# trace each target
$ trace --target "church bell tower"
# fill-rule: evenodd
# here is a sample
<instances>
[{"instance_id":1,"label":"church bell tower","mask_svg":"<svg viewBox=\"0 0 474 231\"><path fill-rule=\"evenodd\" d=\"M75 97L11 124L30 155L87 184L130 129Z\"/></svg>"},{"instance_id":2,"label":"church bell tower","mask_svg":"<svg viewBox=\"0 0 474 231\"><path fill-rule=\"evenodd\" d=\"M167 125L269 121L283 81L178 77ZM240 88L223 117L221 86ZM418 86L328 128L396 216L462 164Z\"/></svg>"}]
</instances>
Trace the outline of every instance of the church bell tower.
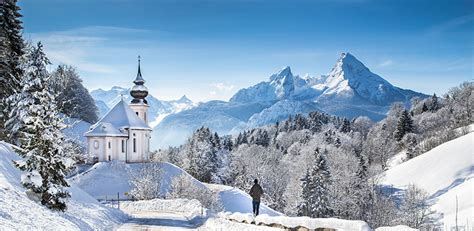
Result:
<instances>
[{"instance_id":1,"label":"church bell tower","mask_svg":"<svg viewBox=\"0 0 474 231\"><path fill-rule=\"evenodd\" d=\"M132 82L136 84L132 87L130 93L133 98L129 106L137 115L140 119L142 119L148 126L148 108L149 106L147 101L145 98L148 94L148 89L144 85L145 81L142 76L141 72L140 61L140 56L138 56L138 72L136 78L136 79Z\"/></svg>"}]
</instances>

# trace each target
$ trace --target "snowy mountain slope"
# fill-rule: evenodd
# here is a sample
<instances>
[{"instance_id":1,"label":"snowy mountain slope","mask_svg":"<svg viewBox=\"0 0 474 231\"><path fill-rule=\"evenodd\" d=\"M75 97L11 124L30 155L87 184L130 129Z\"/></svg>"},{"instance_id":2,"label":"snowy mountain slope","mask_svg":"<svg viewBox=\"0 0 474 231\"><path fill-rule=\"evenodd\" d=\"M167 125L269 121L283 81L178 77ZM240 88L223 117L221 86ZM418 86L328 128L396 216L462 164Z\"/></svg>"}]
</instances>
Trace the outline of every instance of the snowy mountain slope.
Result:
<instances>
[{"instance_id":1,"label":"snowy mountain slope","mask_svg":"<svg viewBox=\"0 0 474 231\"><path fill-rule=\"evenodd\" d=\"M154 148L183 143L189 134L197 128L207 126L221 134L225 134L237 132L241 129L264 125L288 118L288 116L315 110L350 118L354 118L358 116L366 116L376 121L383 119L391 104L398 101L408 104L410 99L415 96L426 97L426 95L412 91L399 88L394 86L379 76L371 72L364 64L348 53L343 53L327 76L315 77L294 75L289 67L285 67L277 73L270 76L268 81L261 82L253 86L239 90L227 103L221 101L204 103L190 110L183 111L166 117L155 129L152 145ZM236 107L243 111L235 111Z\"/></svg>"},{"instance_id":2,"label":"snowy mountain slope","mask_svg":"<svg viewBox=\"0 0 474 231\"><path fill-rule=\"evenodd\" d=\"M474 155L474 132L468 134L443 144L427 152L408 161L396 166L385 172L383 184L392 185L398 188L404 188L409 184L414 184L428 192L431 198L433 204L433 209L442 214L442 221L445 227L452 227L454 223L456 196L458 197L459 204L458 223L464 225L468 223L472 225L474 210Z\"/></svg>"},{"instance_id":3,"label":"snowy mountain slope","mask_svg":"<svg viewBox=\"0 0 474 231\"><path fill-rule=\"evenodd\" d=\"M131 186L129 183L132 171L136 171L144 164L127 164L120 162L103 162L95 165L89 170L73 177L69 180L73 182L89 194L96 198L103 199L107 196L109 197L116 197L119 192L121 196L126 192L130 192ZM250 196L240 190L231 187L210 185L204 184L192 178L195 183L198 187L207 187L213 190L218 190L225 211L236 212L247 212L251 211L251 200ZM162 182L161 192L164 196L171 191L171 182L173 178L181 174L185 174L191 177L188 173L176 166L169 163L160 163L164 172ZM262 204L260 212L271 215L279 215L279 213Z\"/></svg>"},{"instance_id":4,"label":"snowy mountain slope","mask_svg":"<svg viewBox=\"0 0 474 231\"><path fill-rule=\"evenodd\" d=\"M195 104L184 95L180 99L176 100L167 101L156 99L153 95L148 95L147 100L150 106L149 110L150 120L150 124L157 125L163 118L159 115L172 114L197 106ZM108 90L99 89L91 91L91 95L95 101L98 108L102 117L111 108L116 104L117 104L122 97L128 102L131 101L130 89L115 86ZM158 119L160 121L154 121Z\"/></svg>"},{"instance_id":5,"label":"snowy mountain slope","mask_svg":"<svg viewBox=\"0 0 474 231\"><path fill-rule=\"evenodd\" d=\"M322 111L316 103L309 101L299 101L286 99L277 102L270 107L266 108L260 112L253 115L249 118L245 128L250 128L257 127L278 122L287 119L289 115L302 114L307 114L313 111Z\"/></svg>"},{"instance_id":6,"label":"snowy mountain slope","mask_svg":"<svg viewBox=\"0 0 474 231\"><path fill-rule=\"evenodd\" d=\"M68 138L78 141L85 145L86 143L86 138L84 137L84 133L88 131L91 125L90 123L83 121L79 119L71 118L66 118L64 122L68 125L68 126L70 126L63 130L64 135Z\"/></svg>"},{"instance_id":7,"label":"snowy mountain slope","mask_svg":"<svg viewBox=\"0 0 474 231\"><path fill-rule=\"evenodd\" d=\"M14 167L12 160L19 160L20 158L17 154L13 152L9 144L0 141L0 229L3 230L111 230L125 220L127 216L118 210L106 207L100 204L93 198L73 184L68 190L72 196L68 203L68 210L64 213L53 212L40 204L29 199L20 183L21 171Z\"/></svg>"},{"instance_id":8,"label":"snowy mountain slope","mask_svg":"<svg viewBox=\"0 0 474 231\"><path fill-rule=\"evenodd\" d=\"M325 103L325 101L330 101L329 103L334 100L339 101L349 101L364 100L376 105L382 105L386 106L393 102L399 101L404 102L415 96L423 96L423 95L415 92L398 88L394 86L384 79L373 73L361 62L349 53L342 53L340 57L333 68L325 78L323 85L325 86L324 90L320 97L316 100L321 103Z\"/></svg>"},{"instance_id":9,"label":"snowy mountain slope","mask_svg":"<svg viewBox=\"0 0 474 231\"><path fill-rule=\"evenodd\" d=\"M197 129L203 126L211 128L214 132L218 132L220 134L226 134L234 128L238 126L243 126L251 116L272 105L272 103L266 102L245 103L235 102L211 101L201 104L197 107L182 111L178 113L170 115L163 119L161 123L155 127L151 135L151 147L155 149L172 145L177 145L181 144Z\"/></svg>"}]
</instances>

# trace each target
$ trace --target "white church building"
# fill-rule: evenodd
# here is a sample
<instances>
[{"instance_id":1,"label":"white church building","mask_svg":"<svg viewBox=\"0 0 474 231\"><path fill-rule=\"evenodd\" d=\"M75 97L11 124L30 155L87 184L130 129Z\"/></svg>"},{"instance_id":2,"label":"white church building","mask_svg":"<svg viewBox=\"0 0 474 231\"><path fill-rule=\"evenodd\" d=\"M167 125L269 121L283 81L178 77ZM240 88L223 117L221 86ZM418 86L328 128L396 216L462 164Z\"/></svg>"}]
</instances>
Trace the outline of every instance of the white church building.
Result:
<instances>
[{"instance_id":1,"label":"white church building","mask_svg":"<svg viewBox=\"0 0 474 231\"><path fill-rule=\"evenodd\" d=\"M91 126L89 130L84 135L87 140L87 152L90 159L94 159L101 162L106 161L118 160L126 162L148 162L150 155L150 134L152 130L148 123L148 103L145 98L148 94L148 90L144 85L145 81L142 77L140 67L140 60L139 58L137 78L133 81L136 85L132 88L130 93L133 98L129 105L122 99L102 118L95 124Z\"/></svg>"}]
</instances>

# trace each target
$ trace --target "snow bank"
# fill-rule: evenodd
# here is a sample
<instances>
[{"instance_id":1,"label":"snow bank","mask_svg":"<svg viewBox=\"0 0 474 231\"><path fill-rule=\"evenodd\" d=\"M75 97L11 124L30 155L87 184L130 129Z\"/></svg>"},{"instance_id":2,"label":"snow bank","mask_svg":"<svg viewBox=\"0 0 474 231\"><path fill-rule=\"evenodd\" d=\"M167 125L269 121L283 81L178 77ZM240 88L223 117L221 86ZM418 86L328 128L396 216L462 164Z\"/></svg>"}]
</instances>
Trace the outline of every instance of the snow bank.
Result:
<instances>
[{"instance_id":1,"label":"snow bank","mask_svg":"<svg viewBox=\"0 0 474 231\"><path fill-rule=\"evenodd\" d=\"M276 225L280 225L286 228L294 228L303 227L309 229L325 228L332 229L352 231L370 231L371 229L366 222L362 221L357 221L345 220L334 218L320 218L298 217L276 216L269 216L265 214L257 216L254 220L252 215L248 213L230 213L220 213L219 216L230 220L234 220L240 222L250 223L255 222L256 225L266 225L271 226Z\"/></svg>"},{"instance_id":2,"label":"snow bank","mask_svg":"<svg viewBox=\"0 0 474 231\"><path fill-rule=\"evenodd\" d=\"M27 196L24 189L20 183L21 171L14 166L12 160L19 160L20 158L17 154L13 152L9 144L0 141L0 229L13 230L111 230L128 217L118 210L106 207L100 204L93 198L73 184L68 190L72 194L68 204L68 209L65 213L51 211L37 202L30 200Z\"/></svg>"},{"instance_id":3,"label":"snow bank","mask_svg":"<svg viewBox=\"0 0 474 231\"><path fill-rule=\"evenodd\" d=\"M128 212L147 212L151 211L156 212L179 213L183 214L187 217L193 217L203 215L204 209L199 201L194 199L193 200L183 199L163 200L165 199L154 199L152 200L148 200L129 202L125 202L121 203L121 209L122 209Z\"/></svg>"},{"instance_id":4,"label":"snow bank","mask_svg":"<svg viewBox=\"0 0 474 231\"><path fill-rule=\"evenodd\" d=\"M104 162L98 163L88 170L71 178L70 181L73 182L96 199L116 198L118 192L121 197L125 197L124 192L131 192L131 186L129 182L131 178L131 174L141 168L144 163L139 163L127 164L118 162ZM213 191L218 192L224 211L233 212L250 213L252 210L251 198L247 193L235 188L227 186L202 183L193 178L186 172L173 164L162 162L161 165L163 172L161 191L162 196L168 194L171 190L171 183L174 177L185 174L192 178L196 186L201 187L206 187ZM261 208L261 213L275 216L280 214L262 203Z\"/></svg>"},{"instance_id":5,"label":"snow bank","mask_svg":"<svg viewBox=\"0 0 474 231\"><path fill-rule=\"evenodd\" d=\"M387 227L380 227L374 230L379 231L417 231L418 229L411 228L407 226L401 225L397 225L399 226Z\"/></svg>"},{"instance_id":6,"label":"snow bank","mask_svg":"<svg viewBox=\"0 0 474 231\"><path fill-rule=\"evenodd\" d=\"M428 192L431 197L431 201L434 209L442 215L441 221L444 223L443 227L454 227L455 217L456 196L457 196L459 208L458 223L464 225L473 223L474 206L473 191L474 162L473 149L474 133L470 133L445 143L425 153L399 165L385 172L384 177L383 184L387 185L391 185L398 188L404 188L410 184L414 184Z\"/></svg>"}]
</instances>

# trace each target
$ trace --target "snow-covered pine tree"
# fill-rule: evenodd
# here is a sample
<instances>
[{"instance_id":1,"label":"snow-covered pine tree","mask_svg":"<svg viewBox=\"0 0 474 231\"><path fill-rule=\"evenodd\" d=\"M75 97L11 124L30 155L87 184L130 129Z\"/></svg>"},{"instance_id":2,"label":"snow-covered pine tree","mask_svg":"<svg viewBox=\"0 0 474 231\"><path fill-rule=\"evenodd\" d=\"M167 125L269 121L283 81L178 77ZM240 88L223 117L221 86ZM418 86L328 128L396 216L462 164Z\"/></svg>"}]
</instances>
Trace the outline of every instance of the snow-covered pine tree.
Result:
<instances>
[{"instance_id":1,"label":"snow-covered pine tree","mask_svg":"<svg viewBox=\"0 0 474 231\"><path fill-rule=\"evenodd\" d=\"M10 110L8 101L6 102L7 97L21 90L20 80L23 74L23 68L21 67L22 57L24 54L24 42L21 36L22 32L22 23L20 19L23 16L19 13L20 9L17 5L17 0L5 0L0 2L0 140L6 140L8 132L5 127L5 123L7 119L7 115Z\"/></svg>"},{"instance_id":2,"label":"snow-covered pine tree","mask_svg":"<svg viewBox=\"0 0 474 231\"><path fill-rule=\"evenodd\" d=\"M314 190L314 186L311 182L311 176L308 168L305 175L301 180L302 193L301 195L302 199L300 204L297 206L298 210L297 215L300 216L311 216L312 214L311 210L312 202L312 193Z\"/></svg>"},{"instance_id":3,"label":"snow-covered pine tree","mask_svg":"<svg viewBox=\"0 0 474 231\"><path fill-rule=\"evenodd\" d=\"M425 102L423 102L422 111L423 114L425 112L428 111L428 107L427 107Z\"/></svg>"},{"instance_id":4,"label":"snow-covered pine tree","mask_svg":"<svg viewBox=\"0 0 474 231\"><path fill-rule=\"evenodd\" d=\"M354 197L357 211L353 211L355 215L355 219L366 220L369 209L373 200L371 193L371 189L369 184L368 167L366 162L364 156L359 154L357 157L359 158L357 173L355 181L353 187L354 193Z\"/></svg>"},{"instance_id":5,"label":"snow-covered pine tree","mask_svg":"<svg viewBox=\"0 0 474 231\"><path fill-rule=\"evenodd\" d=\"M90 123L95 123L98 119L97 113L98 109L93 99L86 88L82 85L82 81L79 75L76 71L74 67L66 65L59 65L50 78L50 84L57 103L58 110L68 116L73 118L77 118Z\"/></svg>"},{"instance_id":6,"label":"snow-covered pine tree","mask_svg":"<svg viewBox=\"0 0 474 231\"><path fill-rule=\"evenodd\" d=\"M23 87L21 91L11 96L10 99L17 102L16 107L10 112L10 116L7 125L11 125L12 131L18 134L19 140L19 152L23 159L16 162L16 166L24 171L21 180L22 184L31 192L37 195L40 199L42 204L51 209L63 211L66 209L66 200L70 195L65 188L69 186L65 178L65 174L68 168L73 165L73 161L65 156L64 150L62 146L64 139L60 130L64 127L64 125L58 114L54 99L48 88L48 81L49 75L46 69L49 61L43 52L41 42L35 47L33 47L28 55L28 60L25 73L21 83Z\"/></svg>"},{"instance_id":7,"label":"snow-covered pine tree","mask_svg":"<svg viewBox=\"0 0 474 231\"><path fill-rule=\"evenodd\" d=\"M432 97L431 98L430 111L432 112L436 112L440 107L439 103L438 98L435 93L434 93Z\"/></svg>"},{"instance_id":8,"label":"snow-covered pine tree","mask_svg":"<svg viewBox=\"0 0 474 231\"><path fill-rule=\"evenodd\" d=\"M318 218L331 216L332 213L330 208L329 197L329 192L328 188L330 183L330 174L329 169L327 165L325 156L325 152L320 152L319 148L316 148L314 155L314 161L312 166L305 177L302 180L303 193L302 194L302 204L300 204L298 213L311 217Z\"/></svg>"},{"instance_id":9,"label":"snow-covered pine tree","mask_svg":"<svg viewBox=\"0 0 474 231\"><path fill-rule=\"evenodd\" d=\"M217 171L216 163L217 161L216 154L216 150L212 143L213 136L209 129L210 128L201 127L196 131L190 139L188 144L186 147L186 154L189 161L187 172L197 179L203 182L211 182L212 173Z\"/></svg>"},{"instance_id":10,"label":"snow-covered pine tree","mask_svg":"<svg viewBox=\"0 0 474 231\"><path fill-rule=\"evenodd\" d=\"M341 132L345 133L349 133L351 131L351 127L350 122L347 118L344 118L342 124L341 128L340 129Z\"/></svg>"},{"instance_id":11,"label":"snow-covered pine tree","mask_svg":"<svg viewBox=\"0 0 474 231\"><path fill-rule=\"evenodd\" d=\"M397 141L401 141L405 134L409 133L414 132L413 120L412 119L409 112L406 110L404 110L401 114L398 120L397 125L394 136Z\"/></svg>"}]
</instances>

